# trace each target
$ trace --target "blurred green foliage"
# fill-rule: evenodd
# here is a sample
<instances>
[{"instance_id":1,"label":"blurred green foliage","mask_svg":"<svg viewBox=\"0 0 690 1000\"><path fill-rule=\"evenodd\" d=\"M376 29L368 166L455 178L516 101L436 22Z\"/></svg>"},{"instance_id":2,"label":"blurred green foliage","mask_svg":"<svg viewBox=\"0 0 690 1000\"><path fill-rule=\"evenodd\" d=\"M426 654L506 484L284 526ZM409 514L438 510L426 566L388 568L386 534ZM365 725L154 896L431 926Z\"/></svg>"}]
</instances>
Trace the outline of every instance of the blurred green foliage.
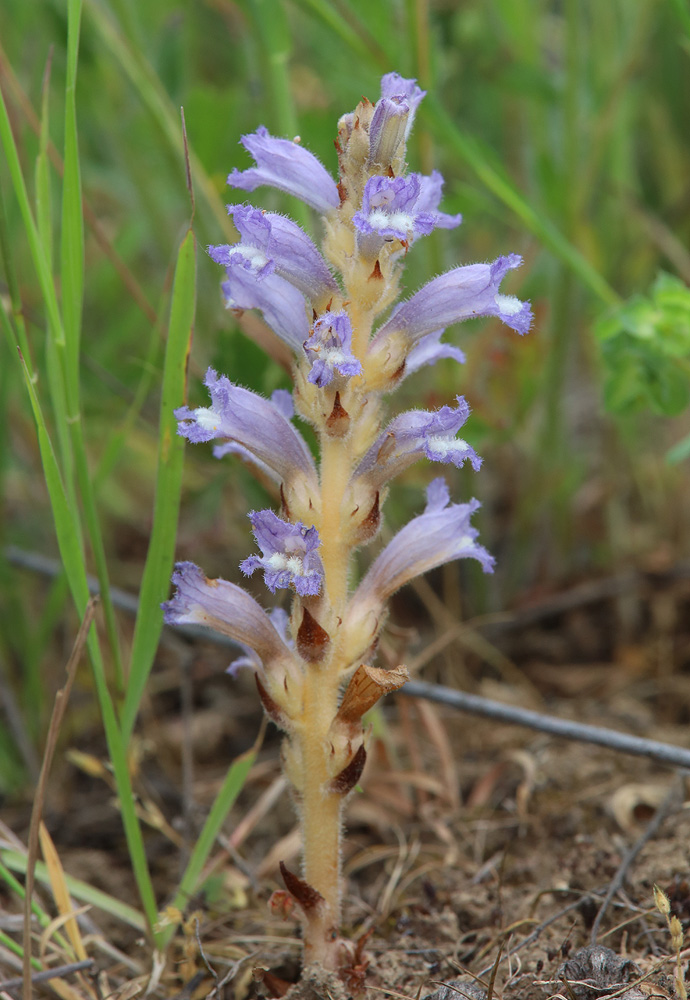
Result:
<instances>
[{"instance_id":1,"label":"blurred green foliage","mask_svg":"<svg viewBox=\"0 0 690 1000\"><path fill-rule=\"evenodd\" d=\"M604 364L604 399L607 409L616 413L637 412L646 408L664 416L674 416L686 409L690 401L690 288L674 276L662 272L655 282L649 296L636 295L598 322L596 333L601 342L602 357Z\"/></svg>"}]
</instances>

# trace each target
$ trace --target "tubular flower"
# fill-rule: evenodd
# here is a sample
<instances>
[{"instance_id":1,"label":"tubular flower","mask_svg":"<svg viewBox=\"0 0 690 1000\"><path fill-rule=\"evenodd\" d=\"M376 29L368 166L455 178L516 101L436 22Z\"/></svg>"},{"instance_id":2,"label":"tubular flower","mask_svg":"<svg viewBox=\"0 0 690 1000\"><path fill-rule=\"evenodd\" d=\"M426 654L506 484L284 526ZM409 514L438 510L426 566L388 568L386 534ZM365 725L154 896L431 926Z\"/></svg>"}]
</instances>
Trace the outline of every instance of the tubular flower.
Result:
<instances>
[{"instance_id":1,"label":"tubular flower","mask_svg":"<svg viewBox=\"0 0 690 1000\"><path fill-rule=\"evenodd\" d=\"M190 562L181 562L176 565L172 580L177 589L173 597L162 605L166 624L206 626L225 635L251 650L266 669L279 665L289 673L296 674L298 668L293 654L266 613L254 598L241 588L223 579L208 580L198 566Z\"/></svg>"},{"instance_id":2,"label":"tubular flower","mask_svg":"<svg viewBox=\"0 0 690 1000\"><path fill-rule=\"evenodd\" d=\"M338 293L338 287L324 259L313 242L301 228L290 219L274 213L266 213L247 205L230 205L228 210L241 237L241 242L233 245L209 246L208 251L213 260L227 267L243 267L258 278L262 278L274 272L292 283L305 297L315 302Z\"/></svg>"},{"instance_id":3,"label":"tubular flower","mask_svg":"<svg viewBox=\"0 0 690 1000\"><path fill-rule=\"evenodd\" d=\"M443 477L432 480L427 490L427 502L424 513L414 518L398 532L374 562L357 589L350 605L350 613L355 621L374 610L377 614L392 594L410 580L448 562L461 558L473 558L479 561L485 572L493 572L495 560L477 541L478 531L470 525L471 515L481 506L477 500L462 504L451 504L448 487Z\"/></svg>"},{"instance_id":4,"label":"tubular flower","mask_svg":"<svg viewBox=\"0 0 690 1000\"><path fill-rule=\"evenodd\" d=\"M227 271L227 279L222 284L226 307L234 310L258 309L266 322L281 339L297 353L309 333L305 300L301 292L288 281L276 274L269 274L260 278L243 268L229 267Z\"/></svg>"},{"instance_id":5,"label":"tubular flower","mask_svg":"<svg viewBox=\"0 0 690 1000\"><path fill-rule=\"evenodd\" d=\"M240 670L249 669L257 673L263 669L263 665L255 650L250 646L244 643L238 642L243 651L242 655L231 662L225 672L232 677L236 677ZM289 635L288 630L289 616L283 608L275 607L269 612L267 616L287 648L292 651L294 644Z\"/></svg>"},{"instance_id":6,"label":"tubular flower","mask_svg":"<svg viewBox=\"0 0 690 1000\"><path fill-rule=\"evenodd\" d=\"M382 100L396 96L405 98L409 108L408 128L406 138L412 127L417 108L427 94L417 84L415 79L404 78L396 72L391 72L383 76L381 80L381 96Z\"/></svg>"},{"instance_id":7,"label":"tubular flower","mask_svg":"<svg viewBox=\"0 0 690 1000\"><path fill-rule=\"evenodd\" d=\"M191 409L185 405L175 411L179 434L194 443L227 439L229 447L221 445L216 451L216 456L220 457L236 446L278 482L289 482L298 477L302 477L316 494L316 470L312 456L304 440L286 415L284 401L279 405L233 383L209 368L204 382L210 391L212 407Z\"/></svg>"},{"instance_id":8,"label":"tubular flower","mask_svg":"<svg viewBox=\"0 0 690 1000\"><path fill-rule=\"evenodd\" d=\"M463 218L459 215L451 216L437 211L441 196L442 182L441 175L436 172L429 178L418 174L394 178L375 176L367 181L364 191L362 209L353 216L353 222L359 233L367 235L376 234L383 240L398 240L402 242L410 242L419 235L428 235L435 227L452 228L460 224Z\"/></svg>"},{"instance_id":9,"label":"tubular flower","mask_svg":"<svg viewBox=\"0 0 690 1000\"><path fill-rule=\"evenodd\" d=\"M251 575L258 569L263 569L266 586L274 593L279 588L287 588L292 584L300 597L317 595L322 587L324 573L322 563L317 551L320 543L317 529L313 526L307 529L301 521L294 524L281 520L270 509L249 514L255 538L262 552L261 556L250 556L239 565L244 575Z\"/></svg>"},{"instance_id":10,"label":"tubular flower","mask_svg":"<svg viewBox=\"0 0 690 1000\"><path fill-rule=\"evenodd\" d=\"M472 317L483 316L496 316L520 334L528 333L533 318L529 303L499 293L500 283L507 272L520 266L523 259L518 255L512 254L498 259L491 264L475 264L456 268L432 280L408 300L396 307L388 321L379 329L372 343L372 349L377 347L392 333L402 333L410 344L415 344L425 335Z\"/></svg>"},{"instance_id":11,"label":"tubular flower","mask_svg":"<svg viewBox=\"0 0 690 1000\"><path fill-rule=\"evenodd\" d=\"M319 160L310 152L295 142L272 137L264 126L260 126L255 133L243 136L240 142L256 161L256 167L241 171L234 169L228 177L228 185L250 192L263 185L267 185L294 195L325 215L338 207L340 201L337 186Z\"/></svg>"},{"instance_id":12,"label":"tubular flower","mask_svg":"<svg viewBox=\"0 0 690 1000\"><path fill-rule=\"evenodd\" d=\"M445 331L441 329L422 337L415 345L406 357L405 374L410 374L422 367L430 365L443 358L450 358L461 364L465 364L466 356L462 350L449 343L441 343L440 339Z\"/></svg>"},{"instance_id":13,"label":"tubular flower","mask_svg":"<svg viewBox=\"0 0 690 1000\"><path fill-rule=\"evenodd\" d=\"M310 382L320 387L328 386L337 374L348 377L361 374L362 370L361 362L351 353L352 330L348 314L344 311L338 313L326 312L315 321L312 335L303 344L312 369L306 379Z\"/></svg>"},{"instance_id":14,"label":"tubular flower","mask_svg":"<svg viewBox=\"0 0 690 1000\"><path fill-rule=\"evenodd\" d=\"M366 454L355 472L355 477L365 477L377 489L423 456L430 460L461 467L468 460L476 472L480 468L481 459L466 441L456 438L457 431L466 423L470 411L464 397L457 397L457 408L445 406L434 412L421 411L408 411L393 419Z\"/></svg>"}]
</instances>

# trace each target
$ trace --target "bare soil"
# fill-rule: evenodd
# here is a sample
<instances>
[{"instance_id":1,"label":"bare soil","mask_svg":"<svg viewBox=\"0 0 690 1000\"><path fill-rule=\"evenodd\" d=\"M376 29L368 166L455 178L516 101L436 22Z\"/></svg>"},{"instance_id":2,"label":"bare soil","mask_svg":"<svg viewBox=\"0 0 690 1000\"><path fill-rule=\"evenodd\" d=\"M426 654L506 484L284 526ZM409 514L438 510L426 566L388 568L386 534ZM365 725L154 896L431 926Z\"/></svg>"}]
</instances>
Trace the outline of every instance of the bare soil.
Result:
<instances>
[{"instance_id":1,"label":"bare soil","mask_svg":"<svg viewBox=\"0 0 690 1000\"><path fill-rule=\"evenodd\" d=\"M295 817L278 768L279 735L269 729L258 760L217 847L203 892L170 920L180 920L169 963L150 984L151 958L138 934L94 907L87 917L111 949L91 948L98 975L75 994L127 998L150 987L157 996L248 998L289 994L296 1000L341 1000L358 994L471 1000L563 997L568 1000L679 995L674 981L676 956L666 920L655 907L653 885L664 888L684 929L690 924L690 817L686 776L652 762L457 713L400 696L390 700L373 725L362 789L349 798L344 865L347 878L343 934L360 942L359 960L341 978L306 969L299 985L299 926L268 914L267 899L279 885L278 861L299 865ZM564 611L563 594L531 600L506 623L474 627L423 666L423 678L453 684L506 702L685 746L690 745L690 583L682 568L664 576L642 576L611 595L580 588ZM253 743L261 718L250 678L232 681L222 674L228 654L209 643L164 645L142 722L136 785L148 820L147 846L159 899L171 898L187 844L203 822L230 759ZM56 764L44 815L67 872L131 903L137 899L107 771L94 774L103 755L95 719L90 727L74 725ZM424 660L424 631L393 630L382 650L384 659ZM27 834L28 802L7 807L3 822L21 838ZM9 927L15 902L0 889ZM72 712L85 711L77 690ZM0 978L16 974L0 962ZM609 892L623 865L619 888Z\"/></svg>"}]
</instances>

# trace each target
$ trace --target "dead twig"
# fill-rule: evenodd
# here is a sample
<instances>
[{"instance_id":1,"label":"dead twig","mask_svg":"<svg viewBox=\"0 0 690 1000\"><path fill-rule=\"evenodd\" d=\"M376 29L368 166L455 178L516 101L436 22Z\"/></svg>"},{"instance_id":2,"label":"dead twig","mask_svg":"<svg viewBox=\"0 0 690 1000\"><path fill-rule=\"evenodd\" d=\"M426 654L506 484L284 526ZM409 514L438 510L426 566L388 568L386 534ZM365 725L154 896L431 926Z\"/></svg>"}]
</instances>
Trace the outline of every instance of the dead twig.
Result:
<instances>
[{"instance_id":1,"label":"dead twig","mask_svg":"<svg viewBox=\"0 0 690 1000\"><path fill-rule=\"evenodd\" d=\"M596 745L627 754L644 757L667 765L690 769L690 749L639 737L609 729L568 720L502 703L476 695L425 682L409 681L401 690L406 696L425 698L448 705L461 711L536 730L564 739Z\"/></svg>"},{"instance_id":2,"label":"dead twig","mask_svg":"<svg viewBox=\"0 0 690 1000\"><path fill-rule=\"evenodd\" d=\"M82 971L91 967L94 963L93 959L84 960L29 974L29 979L31 983L37 983L47 981L53 979L64 978L70 974ZM25 976L22 976L0 982L0 991L10 990L17 987L22 986L25 981Z\"/></svg>"},{"instance_id":3,"label":"dead twig","mask_svg":"<svg viewBox=\"0 0 690 1000\"><path fill-rule=\"evenodd\" d=\"M47 737L44 755L33 804L29 831L24 906L23 949L23 1000L31 1000L33 978L31 971L31 903L33 894L34 872L39 843L39 834L42 811L48 777L52 764L59 733L78 666L99 601L99 597L92 597L87 604L82 621L66 669L66 681L64 686L56 695ZM54 974L44 978L54 978Z\"/></svg>"},{"instance_id":4,"label":"dead twig","mask_svg":"<svg viewBox=\"0 0 690 1000\"><path fill-rule=\"evenodd\" d=\"M592 926L590 941L592 945L596 945L599 930L604 916L615 894L622 886L629 870L643 848L658 832L666 818L678 807L682 798L682 778L678 776L661 805L657 809L651 820L639 838L626 853L617 871L612 880Z\"/></svg>"},{"instance_id":5,"label":"dead twig","mask_svg":"<svg viewBox=\"0 0 690 1000\"><path fill-rule=\"evenodd\" d=\"M563 739L597 745L618 752L647 758L663 764L690 770L690 749L599 727L561 719L547 714L502 703L476 695L458 691L444 686L409 680L399 692L406 696L426 699L448 705L460 711L543 732ZM61 564L38 553L26 552L9 545L4 551L5 558L11 563L51 576L61 573ZM225 636L202 627L176 626L174 632L177 636L193 640L199 639L223 647L237 648L237 644ZM110 595L114 606L133 614L137 613L138 601L135 595L113 588ZM690 570L684 563L675 568L675 576L686 576ZM88 577L88 583L91 593L98 593L98 584L95 578ZM170 631L166 626L162 635L170 637Z\"/></svg>"}]
</instances>

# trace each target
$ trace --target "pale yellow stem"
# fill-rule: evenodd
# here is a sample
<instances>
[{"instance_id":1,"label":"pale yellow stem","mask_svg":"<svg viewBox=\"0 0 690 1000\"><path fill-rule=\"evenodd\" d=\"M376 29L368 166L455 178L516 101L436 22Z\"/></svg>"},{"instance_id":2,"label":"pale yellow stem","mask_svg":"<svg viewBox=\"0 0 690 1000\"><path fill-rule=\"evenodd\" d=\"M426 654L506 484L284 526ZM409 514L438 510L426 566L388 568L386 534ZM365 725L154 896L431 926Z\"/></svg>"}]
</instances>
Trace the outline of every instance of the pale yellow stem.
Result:
<instances>
[{"instance_id":1,"label":"pale yellow stem","mask_svg":"<svg viewBox=\"0 0 690 1000\"><path fill-rule=\"evenodd\" d=\"M351 473L351 460L343 440L322 435L321 444L321 521L319 534L321 541L320 552L325 574L325 587L328 600L335 613L339 614L346 598L350 551L344 531L344 517L349 514L343 508L348 483Z\"/></svg>"},{"instance_id":2,"label":"pale yellow stem","mask_svg":"<svg viewBox=\"0 0 690 1000\"><path fill-rule=\"evenodd\" d=\"M327 658L321 663L306 663L302 691L302 710L295 723L290 740L300 772L298 784L304 855L304 878L326 900L316 919L307 915L305 926L305 956L329 966L337 963L336 939L340 920L340 866L342 790L332 786L335 773L349 764L351 754L333 746L332 724L337 712L341 673L348 653L340 648L337 622L344 615L348 594L348 576L353 546L351 534L352 498L347 494L356 456L352 445L362 437L358 423L361 408L353 407L351 434L346 437L331 437L323 430L321 440L319 553L324 567L325 591L321 619L331 630L331 647ZM350 293L350 316L353 329L353 353L361 359L365 354L371 332L372 312L357 306L357 288L347 289Z\"/></svg>"},{"instance_id":3,"label":"pale yellow stem","mask_svg":"<svg viewBox=\"0 0 690 1000\"><path fill-rule=\"evenodd\" d=\"M323 674L316 665L309 669L304 686L304 727L300 735L301 760L303 769L301 803L304 858L304 872L307 882L319 891L326 901L333 927L339 927L340 906L340 853L342 796L329 791L331 776L329 770L330 754L329 729L337 710L338 684L337 676Z\"/></svg>"}]
</instances>

